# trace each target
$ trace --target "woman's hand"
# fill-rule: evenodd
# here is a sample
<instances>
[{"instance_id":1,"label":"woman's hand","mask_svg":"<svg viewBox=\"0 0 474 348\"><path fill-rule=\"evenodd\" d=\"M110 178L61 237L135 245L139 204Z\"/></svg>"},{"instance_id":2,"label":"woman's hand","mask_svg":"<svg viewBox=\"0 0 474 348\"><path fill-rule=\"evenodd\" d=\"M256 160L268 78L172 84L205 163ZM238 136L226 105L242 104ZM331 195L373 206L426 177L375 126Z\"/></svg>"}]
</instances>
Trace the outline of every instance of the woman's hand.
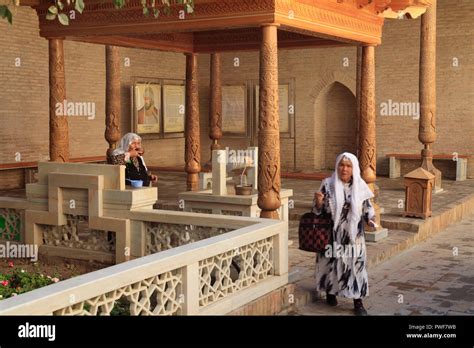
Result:
<instances>
[{"instance_id":1,"label":"woman's hand","mask_svg":"<svg viewBox=\"0 0 474 348\"><path fill-rule=\"evenodd\" d=\"M154 175L150 175L150 178L153 183L156 183L158 179L158 176Z\"/></svg>"},{"instance_id":2,"label":"woman's hand","mask_svg":"<svg viewBox=\"0 0 474 348\"><path fill-rule=\"evenodd\" d=\"M378 226L378 224L373 220L369 220L368 223L369 226L375 228L379 227Z\"/></svg>"},{"instance_id":3,"label":"woman's hand","mask_svg":"<svg viewBox=\"0 0 474 348\"><path fill-rule=\"evenodd\" d=\"M128 153L131 158L139 157L137 156L140 154L138 150L134 148L130 150L129 149Z\"/></svg>"},{"instance_id":4,"label":"woman's hand","mask_svg":"<svg viewBox=\"0 0 474 348\"><path fill-rule=\"evenodd\" d=\"M315 192L314 198L316 206L317 209L321 209L322 205L323 207L324 199L325 197L323 193L319 192Z\"/></svg>"}]
</instances>

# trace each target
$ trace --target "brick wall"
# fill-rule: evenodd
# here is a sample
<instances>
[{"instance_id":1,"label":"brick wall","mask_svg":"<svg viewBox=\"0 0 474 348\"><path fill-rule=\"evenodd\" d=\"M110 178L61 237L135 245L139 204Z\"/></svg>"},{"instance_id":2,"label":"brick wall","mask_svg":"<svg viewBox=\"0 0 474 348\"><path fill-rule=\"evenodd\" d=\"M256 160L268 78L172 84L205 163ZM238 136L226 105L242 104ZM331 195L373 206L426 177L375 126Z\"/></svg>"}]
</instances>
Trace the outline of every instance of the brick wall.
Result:
<instances>
[{"instance_id":1,"label":"brick wall","mask_svg":"<svg viewBox=\"0 0 474 348\"><path fill-rule=\"evenodd\" d=\"M326 93L337 81L355 93L356 50L352 47L331 48L279 50L279 79L295 78L296 87L296 148L292 141L282 140L282 169L291 168L296 149L296 169L305 171L330 167L335 159L325 158L351 146L344 143L353 128L352 112L348 113L349 122L345 124L341 108L347 108ZM474 2L467 0L449 1L438 1L437 53L437 139L434 145L434 153L454 153L474 155L474 133L474 88L468 88L474 79L473 59L474 55L469 39L474 33L473 21L468 14L474 12ZM386 153L395 152L418 153L422 147L418 140L418 120L407 116L380 116L381 104L390 99L394 102L405 103L418 102L419 46L420 19L410 20L387 20L384 27L383 44L376 49L377 158L378 175L388 175L388 161L385 157ZM239 83L258 78L258 52L237 52L223 54L223 83ZM208 56L202 56L199 62L201 67L201 81L207 86L200 92L204 95L201 106L203 128L207 127L207 111L209 60ZM228 139L224 138L221 143L244 147L249 143L248 139ZM474 160L469 160L468 175L474 178ZM233 66L235 56L241 60L238 68ZM453 58L459 59L459 67L453 67ZM349 63L346 67L343 63L347 57ZM328 114L333 124L327 124ZM202 144L209 144L205 136ZM341 129L336 132L333 127ZM340 140L336 139L338 131Z\"/></svg>"},{"instance_id":2,"label":"brick wall","mask_svg":"<svg viewBox=\"0 0 474 348\"><path fill-rule=\"evenodd\" d=\"M474 2L469 0L451 1L438 1L437 30L437 116L437 139L433 147L435 153L447 153L474 154L474 107L472 103L474 99L474 89L471 84L474 79L474 52L472 42L474 31L471 14L474 10ZM382 45L376 49L377 68L376 73L377 105L391 98L393 101L418 102L419 41L420 19L416 20L398 20L388 21L384 28ZM378 157L379 173L388 174L388 159L384 158L385 153L398 152L416 153L422 148L418 140L418 121L408 117L378 116L377 127ZM470 175L474 177L474 161L470 159ZM455 68L452 64L454 56L459 59L459 67Z\"/></svg>"},{"instance_id":3,"label":"brick wall","mask_svg":"<svg viewBox=\"0 0 474 348\"><path fill-rule=\"evenodd\" d=\"M5 49L0 54L0 74L3 86L0 90L2 105L0 109L0 143L3 149L0 164L16 162L18 152L21 162L47 160L49 153L49 98L48 41L39 36L38 21L35 11L29 8L20 7L14 17L14 25L10 25L4 20L0 21L0 29ZM69 118L70 157L103 156L108 146L104 138L105 124L105 46L101 45L64 41L66 83L66 97L69 102L95 102L95 119L74 116ZM133 77L184 79L185 67L184 55L165 52L122 48L121 52L122 64L122 101L121 129L123 133L131 131L131 109L130 89ZM184 139L145 140L147 165L184 165ZM14 183L10 180L0 184L0 188L11 188ZM15 176L18 171L9 171L1 178ZM125 56L130 59L130 67L123 65ZM20 58L20 67L15 66L16 58ZM17 185L22 185L23 180L16 180Z\"/></svg>"},{"instance_id":4,"label":"brick wall","mask_svg":"<svg viewBox=\"0 0 474 348\"><path fill-rule=\"evenodd\" d=\"M281 156L282 170L312 171L330 166L336 153L342 150L344 139L353 139L353 101L344 100L344 96L352 99L355 92L356 47L279 50L279 79L293 79L295 86L295 139L281 138ZM21 153L21 161L45 160L48 155L48 42L38 35L38 22L35 12L28 8L20 8L15 16L13 27L0 20L0 25L5 49L0 52L0 73L3 85L0 89L1 107L0 143L3 149L0 163L13 163L17 152ZM474 2L467 0L439 0L438 7L437 47L437 118L438 138L433 148L436 153L474 154L474 107L474 89L469 87L474 79L474 51L469 39L474 33L470 12L474 11ZM413 20L387 20L383 31L383 44L376 48L377 155L378 174L388 175L388 161L384 154L391 152L417 153L422 148L418 140L418 121L408 116L380 116L380 105L390 99L395 102L418 102L419 19ZM107 145L104 138L105 98L105 46L65 41L66 87L67 99L71 101L88 101L96 103L96 116L94 120L76 117L69 120L71 157L104 155ZM130 67L122 66L122 133L128 132L131 128L130 86L134 77L185 79L185 57L181 54L134 49L121 48L121 59L130 58ZM258 80L259 61L257 52L234 52L222 54L223 84L237 84ZM157 166L179 166L184 164L184 139L162 139L158 140L145 140L147 164ZM202 158L203 162L209 159L208 117L209 89L209 54L199 55L199 80ZM253 143L251 137L232 138L224 137L220 144L242 150ZM474 176L474 160L469 160L469 176ZM459 67L452 67L453 58L459 59ZM16 57L21 58L21 67L15 67ZM234 58L239 58L239 67L234 67ZM343 64L346 58L349 66Z\"/></svg>"},{"instance_id":5,"label":"brick wall","mask_svg":"<svg viewBox=\"0 0 474 348\"><path fill-rule=\"evenodd\" d=\"M15 169L11 170L1 170L0 173L0 181L1 185L0 188L3 189L15 189L23 187L25 182L24 171L23 169Z\"/></svg>"}]
</instances>

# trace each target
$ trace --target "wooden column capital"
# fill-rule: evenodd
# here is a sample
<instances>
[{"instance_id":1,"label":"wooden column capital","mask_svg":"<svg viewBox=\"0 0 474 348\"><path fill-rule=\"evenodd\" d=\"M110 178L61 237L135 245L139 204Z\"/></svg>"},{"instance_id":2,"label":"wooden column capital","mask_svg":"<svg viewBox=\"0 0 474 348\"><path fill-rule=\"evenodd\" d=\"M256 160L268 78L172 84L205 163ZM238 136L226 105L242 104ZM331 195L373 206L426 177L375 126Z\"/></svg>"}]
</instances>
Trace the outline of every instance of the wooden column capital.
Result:
<instances>
[{"instance_id":1,"label":"wooden column capital","mask_svg":"<svg viewBox=\"0 0 474 348\"><path fill-rule=\"evenodd\" d=\"M281 26L281 24L280 23L272 22L270 23L266 23L260 24L261 29L262 28L267 27L277 27L277 28Z\"/></svg>"}]
</instances>

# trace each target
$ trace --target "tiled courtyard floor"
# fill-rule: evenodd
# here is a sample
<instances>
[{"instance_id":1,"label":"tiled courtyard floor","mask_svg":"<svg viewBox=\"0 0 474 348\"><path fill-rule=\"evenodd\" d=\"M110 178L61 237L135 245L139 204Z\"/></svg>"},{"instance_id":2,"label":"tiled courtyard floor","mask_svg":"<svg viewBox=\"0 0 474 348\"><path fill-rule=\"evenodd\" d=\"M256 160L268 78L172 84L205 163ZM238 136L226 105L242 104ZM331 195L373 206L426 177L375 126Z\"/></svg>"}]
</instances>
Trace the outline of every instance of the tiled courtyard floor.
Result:
<instances>
[{"instance_id":1,"label":"tiled courtyard floor","mask_svg":"<svg viewBox=\"0 0 474 348\"><path fill-rule=\"evenodd\" d=\"M407 250L369 270L369 295L364 302L366 308L371 315L474 315L474 214L460 222L449 227L430 239ZM324 299L319 299L297 309L297 314L304 315L352 315L352 300L339 298L339 304L336 308L327 306ZM314 270L314 265L305 264L305 268Z\"/></svg>"},{"instance_id":2,"label":"tiled courtyard floor","mask_svg":"<svg viewBox=\"0 0 474 348\"><path fill-rule=\"evenodd\" d=\"M423 219L402 218L404 193L403 179L390 179L380 176L376 182L380 188L379 205L383 210L382 225L389 228L388 237L376 243L367 243L371 295L367 301L367 308L377 314L420 314L463 313L474 314L472 291L474 278L472 261L474 228L474 218L470 217L423 242L417 236L416 229L425 223ZM290 188L294 190L290 210L289 235L289 281L296 284L296 300L303 312L313 314L351 314L351 303L344 304L344 299L340 300L341 305L336 308L328 308L322 303L311 303L314 286L314 254L298 250L297 231L299 217L310 209L314 192L320 187L320 181L283 178L281 188ZM444 179L443 184L444 191L433 196L433 216L439 216L465 201L474 201L474 180L459 182ZM180 210L177 195L186 190L186 173L159 172L158 188L158 202L155 207L161 209ZM0 191L0 196L24 196L24 190ZM451 249L456 246L460 252L458 257L449 256ZM403 295L404 299L403 305L398 303L399 295Z\"/></svg>"}]
</instances>

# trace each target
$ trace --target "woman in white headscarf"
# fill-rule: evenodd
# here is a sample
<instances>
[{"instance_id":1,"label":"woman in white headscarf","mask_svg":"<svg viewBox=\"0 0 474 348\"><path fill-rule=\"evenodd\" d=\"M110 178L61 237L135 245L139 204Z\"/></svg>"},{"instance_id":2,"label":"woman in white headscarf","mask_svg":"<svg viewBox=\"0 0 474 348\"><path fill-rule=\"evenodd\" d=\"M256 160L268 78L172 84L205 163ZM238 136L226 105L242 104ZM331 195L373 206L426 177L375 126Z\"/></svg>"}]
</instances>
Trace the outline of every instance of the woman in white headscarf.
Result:
<instances>
[{"instance_id":1,"label":"woman in white headscarf","mask_svg":"<svg viewBox=\"0 0 474 348\"><path fill-rule=\"evenodd\" d=\"M114 150L109 160L110 164L118 164L126 166L126 179L131 180L143 180L143 186L149 186L150 182L156 182L158 178L154 175L149 174L143 156L144 151L141 143L142 139L140 136L134 133L127 133L122 138L120 142L119 147Z\"/></svg>"},{"instance_id":2,"label":"woman in white headscarf","mask_svg":"<svg viewBox=\"0 0 474 348\"><path fill-rule=\"evenodd\" d=\"M359 163L355 155L345 152L337 156L335 170L331 177L324 179L318 192L315 193L314 202L314 212L318 215L324 215L331 218L333 225L330 241L325 253L317 254L316 259L316 287L319 292L326 292L326 300L329 305L336 306L338 302L336 296L340 296L353 299L355 315L368 315L362 303L362 298L368 295L368 278L366 266L366 253L363 223L364 219L371 226L375 226L375 212L370 200L374 195L360 175Z\"/></svg>"}]
</instances>

